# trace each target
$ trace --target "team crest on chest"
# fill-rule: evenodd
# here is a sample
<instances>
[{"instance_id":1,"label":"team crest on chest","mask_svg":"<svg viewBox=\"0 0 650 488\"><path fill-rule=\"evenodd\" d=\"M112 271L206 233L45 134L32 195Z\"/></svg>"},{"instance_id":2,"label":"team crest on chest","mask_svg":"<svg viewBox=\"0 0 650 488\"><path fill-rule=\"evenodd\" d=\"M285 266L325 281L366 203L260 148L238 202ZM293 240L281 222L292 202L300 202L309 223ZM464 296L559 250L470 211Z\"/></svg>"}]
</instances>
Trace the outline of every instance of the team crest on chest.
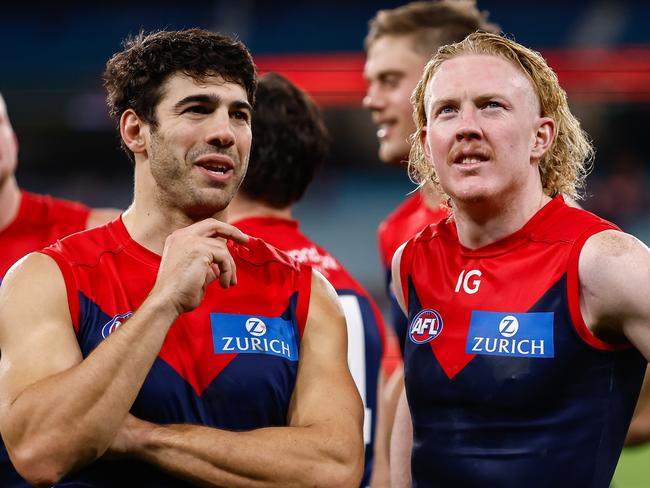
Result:
<instances>
[{"instance_id":1,"label":"team crest on chest","mask_svg":"<svg viewBox=\"0 0 650 488\"><path fill-rule=\"evenodd\" d=\"M430 342L440 334L443 328L443 321L439 313L431 309L425 309L421 311L414 317L409 326L409 337L411 341L416 344L422 344Z\"/></svg>"}]
</instances>

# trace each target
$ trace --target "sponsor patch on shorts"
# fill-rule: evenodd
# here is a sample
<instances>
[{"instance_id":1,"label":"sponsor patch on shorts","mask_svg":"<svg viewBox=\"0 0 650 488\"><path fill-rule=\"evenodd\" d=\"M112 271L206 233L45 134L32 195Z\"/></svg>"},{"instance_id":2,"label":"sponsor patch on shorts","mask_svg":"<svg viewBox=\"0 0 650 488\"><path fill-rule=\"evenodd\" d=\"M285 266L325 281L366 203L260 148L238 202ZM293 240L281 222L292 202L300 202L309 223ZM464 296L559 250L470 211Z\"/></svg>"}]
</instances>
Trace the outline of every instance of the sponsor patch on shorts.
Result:
<instances>
[{"instance_id":1,"label":"sponsor patch on shorts","mask_svg":"<svg viewBox=\"0 0 650 488\"><path fill-rule=\"evenodd\" d=\"M265 354L282 357L292 361L298 361L298 347L292 322L281 317L254 316L242 314L210 313L214 350L215 354L238 354L242 353Z\"/></svg>"},{"instance_id":2,"label":"sponsor patch on shorts","mask_svg":"<svg viewBox=\"0 0 650 488\"><path fill-rule=\"evenodd\" d=\"M554 357L553 330L554 312L539 312L521 313L472 311L466 346L466 352L470 354L521 357L550 358Z\"/></svg>"}]
</instances>

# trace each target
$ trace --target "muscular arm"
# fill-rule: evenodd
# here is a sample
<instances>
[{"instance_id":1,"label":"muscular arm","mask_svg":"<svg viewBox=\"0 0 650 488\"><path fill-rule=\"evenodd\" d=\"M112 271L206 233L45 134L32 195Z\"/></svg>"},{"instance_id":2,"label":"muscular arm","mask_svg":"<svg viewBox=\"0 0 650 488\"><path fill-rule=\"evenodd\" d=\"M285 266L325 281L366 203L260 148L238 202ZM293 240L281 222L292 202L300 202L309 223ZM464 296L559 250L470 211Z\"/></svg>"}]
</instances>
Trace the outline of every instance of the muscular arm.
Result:
<instances>
[{"instance_id":1,"label":"muscular arm","mask_svg":"<svg viewBox=\"0 0 650 488\"><path fill-rule=\"evenodd\" d=\"M191 300L200 301L206 280L215 279L214 262L224 258L204 259L216 252L213 248L225 249L225 244L205 237L212 225L226 225L207 223L179 231L180 235L168 239L157 281L151 294L129 320L99 345L87 358L83 359L73 329L62 274L52 258L42 254L29 255L7 275L0 292L0 346L2 353L0 364L0 429L13 463L22 476L34 484L52 485L71 471L96 459L106 451L128 412L162 344L170 325L181 312L192 307ZM219 276L223 281L234 279L233 268ZM188 239L197 250L185 252Z\"/></svg>"},{"instance_id":2,"label":"muscular arm","mask_svg":"<svg viewBox=\"0 0 650 488\"><path fill-rule=\"evenodd\" d=\"M2 350L0 373L0 419L3 438L17 470L30 482L51 484L70 471L99 457L107 448L129 409L155 357L175 313L164 304L151 300L145 302L124 328L114 333L83 361L71 322L63 279L57 266L49 256L34 254L28 257L7 277L0 300L0 343Z\"/></svg>"},{"instance_id":3,"label":"muscular arm","mask_svg":"<svg viewBox=\"0 0 650 488\"><path fill-rule=\"evenodd\" d=\"M334 290L320 275L314 274L307 323L301 344L298 376L289 409L287 427L265 428L247 432L231 432L203 426L189 425L155 425L130 417L125 424L112 449L113 453L137 457L158 466L174 475L203 486L327 486L338 487L357 486L363 472L363 409L357 390L347 367L346 356L347 334L342 310L337 302Z\"/></svg>"},{"instance_id":4,"label":"muscular arm","mask_svg":"<svg viewBox=\"0 0 650 488\"><path fill-rule=\"evenodd\" d=\"M626 339L634 345L646 358L650 360L650 302L647 291L650 280L650 249L635 238L618 231L608 230L594 235L587 240L579 258L579 272L581 308L586 324L597 337L610 342L620 342Z\"/></svg>"}]
</instances>

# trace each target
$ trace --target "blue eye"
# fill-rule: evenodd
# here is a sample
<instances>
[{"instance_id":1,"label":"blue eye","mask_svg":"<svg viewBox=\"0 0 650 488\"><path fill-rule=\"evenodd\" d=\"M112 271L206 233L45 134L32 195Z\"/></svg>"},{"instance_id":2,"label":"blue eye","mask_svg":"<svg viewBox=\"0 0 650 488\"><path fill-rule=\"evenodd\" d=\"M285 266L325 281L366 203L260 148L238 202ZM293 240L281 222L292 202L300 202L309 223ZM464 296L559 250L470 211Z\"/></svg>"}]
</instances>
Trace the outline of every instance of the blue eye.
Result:
<instances>
[{"instance_id":1,"label":"blue eye","mask_svg":"<svg viewBox=\"0 0 650 488\"><path fill-rule=\"evenodd\" d=\"M502 104L496 101L488 101L485 105L486 108L501 108L502 106Z\"/></svg>"},{"instance_id":2,"label":"blue eye","mask_svg":"<svg viewBox=\"0 0 650 488\"><path fill-rule=\"evenodd\" d=\"M438 114L442 115L443 114L451 114L455 112L456 110L456 108L452 106L447 105L442 107L438 110Z\"/></svg>"}]
</instances>

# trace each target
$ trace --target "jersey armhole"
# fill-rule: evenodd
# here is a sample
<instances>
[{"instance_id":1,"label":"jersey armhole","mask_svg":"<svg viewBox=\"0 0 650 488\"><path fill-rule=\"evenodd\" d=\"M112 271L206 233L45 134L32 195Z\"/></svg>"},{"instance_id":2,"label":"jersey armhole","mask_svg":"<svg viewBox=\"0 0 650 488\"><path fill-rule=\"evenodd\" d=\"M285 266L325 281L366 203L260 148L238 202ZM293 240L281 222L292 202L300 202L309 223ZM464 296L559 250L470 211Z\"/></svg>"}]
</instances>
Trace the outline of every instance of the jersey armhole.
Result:
<instances>
[{"instance_id":1,"label":"jersey armhole","mask_svg":"<svg viewBox=\"0 0 650 488\"><path fill-rule=\"evenodd\" d=\"M405 310L408 311L409 307L408 298L409 294L408 287L410 273L414 242L413 240L409 240L404 247L400 259L400 264L399 268L402 297Z\"/></svg>"},{"instance_id":2,"label":"jersey armhole","mask_svg":"<svg viewBox=\"0 0 650 488\"><path fill-rule=\"evenodd\" d=\"M580 235L573 245L568 258L567 269L567 298L570 314L574 328L581 339L590 346L600 350L611 351L616 351L630 348L631 344L611 344L600 339L593 335L593 334L586 324L580 308L580 293L578 267L580 254L587 240L592 236L600 232L607 230L615 230L615 227L604 222L600 222L590 227Z\"/></svg>"},{"instance_id":3,"label":"jersey armhole","mask_svg":"<svg viewBox=\"0 0 650 488\"><path fill-rule=\"evenodd\" d=\"M79 322L80 308L79 297L77 291L76 281L70 265L61 254L50 248L47 248L40 251L39 252L52 258L56 263L62 274L66 288L69 309L75 333L78 334L79 330Z\"/></svg>"},{"instance_id":4,"label":"jersey armhole","mask_svg":"<svg viewBox=\"0 0 650 488\"><path fill-rule=\"evenodd\" d=\"M305 265L301 265L298 280L298 297L296 307L296 315L298 323L300 338L302 338L307 321L312 282L312 270L311 266Z\"/></svg>"}]
</instances>

